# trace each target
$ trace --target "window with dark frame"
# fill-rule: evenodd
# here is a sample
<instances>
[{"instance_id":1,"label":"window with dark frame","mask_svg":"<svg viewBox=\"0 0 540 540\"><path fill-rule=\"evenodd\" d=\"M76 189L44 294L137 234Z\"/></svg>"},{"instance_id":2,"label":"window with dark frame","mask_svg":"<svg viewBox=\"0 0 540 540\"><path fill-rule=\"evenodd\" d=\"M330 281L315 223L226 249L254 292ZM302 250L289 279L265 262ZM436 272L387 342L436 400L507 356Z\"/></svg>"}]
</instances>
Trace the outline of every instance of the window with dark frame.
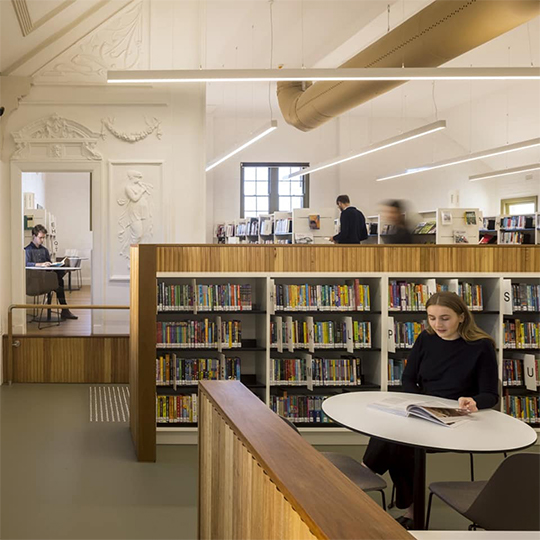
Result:
<instances>
[{"instance_id":1,"label":"window with dark frame","mask_svg":"<svg viewBox=\"0 0 540 540\"><path fill-rule=\"evenodd\" d=\"M309 166L309 163L241 163L241 217L249 218L278 211L290 212L296 208L304 208L309 206L309 175L288 179L287 176Z\"/></svg>"}]
</instances>

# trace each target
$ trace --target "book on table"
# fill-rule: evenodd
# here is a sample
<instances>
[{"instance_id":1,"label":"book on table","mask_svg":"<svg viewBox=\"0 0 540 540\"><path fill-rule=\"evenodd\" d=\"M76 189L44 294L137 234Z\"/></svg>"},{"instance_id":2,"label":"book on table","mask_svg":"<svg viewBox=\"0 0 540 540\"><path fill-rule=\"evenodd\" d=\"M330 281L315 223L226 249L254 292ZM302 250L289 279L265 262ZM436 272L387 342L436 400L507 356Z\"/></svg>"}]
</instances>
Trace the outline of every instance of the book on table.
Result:
<instances>
[{"instance_id":1,"label":"book on table","mask_svg":"<svg viewBox=\"0 0 540 540\"><path fill-rule=\"evenodd\" d=\"M56 267L60 267L64 265L67 258L68 257L63 257L65 258L60 261L54 262L49 266Z\"/></svg>"},{"instance_id":2,"label":"book on table","mask_svg":"<svg viewBox=\"0 0 540 540\"><path fill-rule=\"evenodd\" d=\"M424 419L442 426L450 427L454 427L471 419L470 413L462 409L455 407L449 407L435 398L423 399L421 397L412 401L412 399L397 396L386 398L377 402L369 404L368 407L374 409L405 417L412 416Z\"/></svg>"}]
</instances>

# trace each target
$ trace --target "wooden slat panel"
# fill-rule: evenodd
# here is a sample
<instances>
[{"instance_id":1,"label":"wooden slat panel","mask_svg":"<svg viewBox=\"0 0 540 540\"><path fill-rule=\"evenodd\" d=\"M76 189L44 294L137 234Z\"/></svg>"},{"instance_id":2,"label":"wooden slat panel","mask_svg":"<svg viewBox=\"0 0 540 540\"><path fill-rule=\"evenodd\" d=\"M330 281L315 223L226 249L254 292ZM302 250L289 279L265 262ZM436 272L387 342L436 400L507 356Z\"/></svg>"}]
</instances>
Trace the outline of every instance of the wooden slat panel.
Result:
<instances>
[{"instance_id":1,"label":"wooden slat panel","mask_svg":"<svg viewBox=\"0 0 540 540\"><path fill-rule=\"evenodd\" d=\"M200 406L199 455L199 539L224 539L245 540L265 538L271 539L310 540L316 538L302 520L300 515L285 498L270 477L256 461L253 456L219 414L205 395L201 394Z\"/></svg>"},{"instance_id":2,"label":"wooden slat panel","mask_svg":"<svg viewBox=\"0 0 540 540\"><path fill-rule=\"evenodd\" d=\"M79 337L47 336L43 337L22 335L13 337L20 343L20 347L13 347L13 382L18 383L127 383L129 378L129 336L83 336ZM7 337L4 336L3 344L4 350L4 358L7 358ZM7 377L7 362L4 362L4 377Z\"/></svg>"},{"instance_id":3,"label":"wooden slat panel","mask_svg":"<svg viewBox=\"0 0 540 540\"><path fill-rule=\"evenodd\" d=\"M240 539L275 538L406 539L412 539L411 535L317 451L262 403L255 395L237 381L201 381L199 387L200 409L200 448L199 483L200 487L199 530L201 539L236 538Z\"/></svg>"},{"instance_id":4,"label":"wooden slat panel","mask_svg":"<svg viewBox=\"0 0 540 540\"><path fill-rule=\"evenodd\" d=\"M159 245L157 249L157 272L164 272L363 272L492 272L496 273L513 272L540 272L540 246L507 246L385 245L348 246L258 245L225 246L219 245Z\"/></svg>"}]
</instances>

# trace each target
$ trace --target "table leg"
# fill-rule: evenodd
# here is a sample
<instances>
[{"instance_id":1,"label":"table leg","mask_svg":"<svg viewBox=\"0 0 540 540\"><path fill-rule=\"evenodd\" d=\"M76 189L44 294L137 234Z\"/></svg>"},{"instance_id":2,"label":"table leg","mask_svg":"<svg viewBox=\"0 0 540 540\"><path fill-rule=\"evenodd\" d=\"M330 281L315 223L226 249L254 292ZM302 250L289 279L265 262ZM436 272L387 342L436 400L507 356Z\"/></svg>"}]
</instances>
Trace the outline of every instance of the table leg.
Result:
<instances>
[{"instance_id":1,"label":"table leg","mask_svg":"<svg viewBox=\"0 0 540 540\"><path fill-rule=\"evenodd\" d=\"M426 452L424 448L415 447L414 480L413 492L414 510L414 530L423 530L425 527L425 493L426 471Z\"/></svg>"}]
</instances>

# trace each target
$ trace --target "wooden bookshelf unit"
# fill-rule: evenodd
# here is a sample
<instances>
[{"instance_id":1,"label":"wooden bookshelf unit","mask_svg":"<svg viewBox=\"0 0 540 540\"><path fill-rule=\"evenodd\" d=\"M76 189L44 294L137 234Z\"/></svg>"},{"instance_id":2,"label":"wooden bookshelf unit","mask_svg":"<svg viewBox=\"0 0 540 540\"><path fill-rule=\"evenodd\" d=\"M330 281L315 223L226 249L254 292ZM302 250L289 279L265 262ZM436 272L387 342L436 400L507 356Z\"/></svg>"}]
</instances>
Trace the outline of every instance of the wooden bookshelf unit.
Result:
<instances>
[{"instance_id":1,"label":"wooden bookshelf unit","mask_svg":"<svg viewBox=\"0 0 540 540\"><path fill-rule=\"evenodd\" d=\"M318 444L344 443L352 433L329 422L319 409L324 397L335 393L379 389L383 391L398 390L399 368L426 317L425 306L415 298L426 298L437 290L452 290L462 295L470 305L478 324L496 339L502 394L500 408L514 414L526 416L532 425L537 425L538 395L515 382L508 384L509 377L518 369L524 352L539 357L540 347L533 331L540 323L540 313L533 297L540 285L540 248L536 246L374 245L362 246L242 245L140 245L131 247L131 328L130 351L131 429L139 461L155 461L157 443L196 443L199 379L239 378L265 405L287 416Z\"/></svg>"}]
</instances>

